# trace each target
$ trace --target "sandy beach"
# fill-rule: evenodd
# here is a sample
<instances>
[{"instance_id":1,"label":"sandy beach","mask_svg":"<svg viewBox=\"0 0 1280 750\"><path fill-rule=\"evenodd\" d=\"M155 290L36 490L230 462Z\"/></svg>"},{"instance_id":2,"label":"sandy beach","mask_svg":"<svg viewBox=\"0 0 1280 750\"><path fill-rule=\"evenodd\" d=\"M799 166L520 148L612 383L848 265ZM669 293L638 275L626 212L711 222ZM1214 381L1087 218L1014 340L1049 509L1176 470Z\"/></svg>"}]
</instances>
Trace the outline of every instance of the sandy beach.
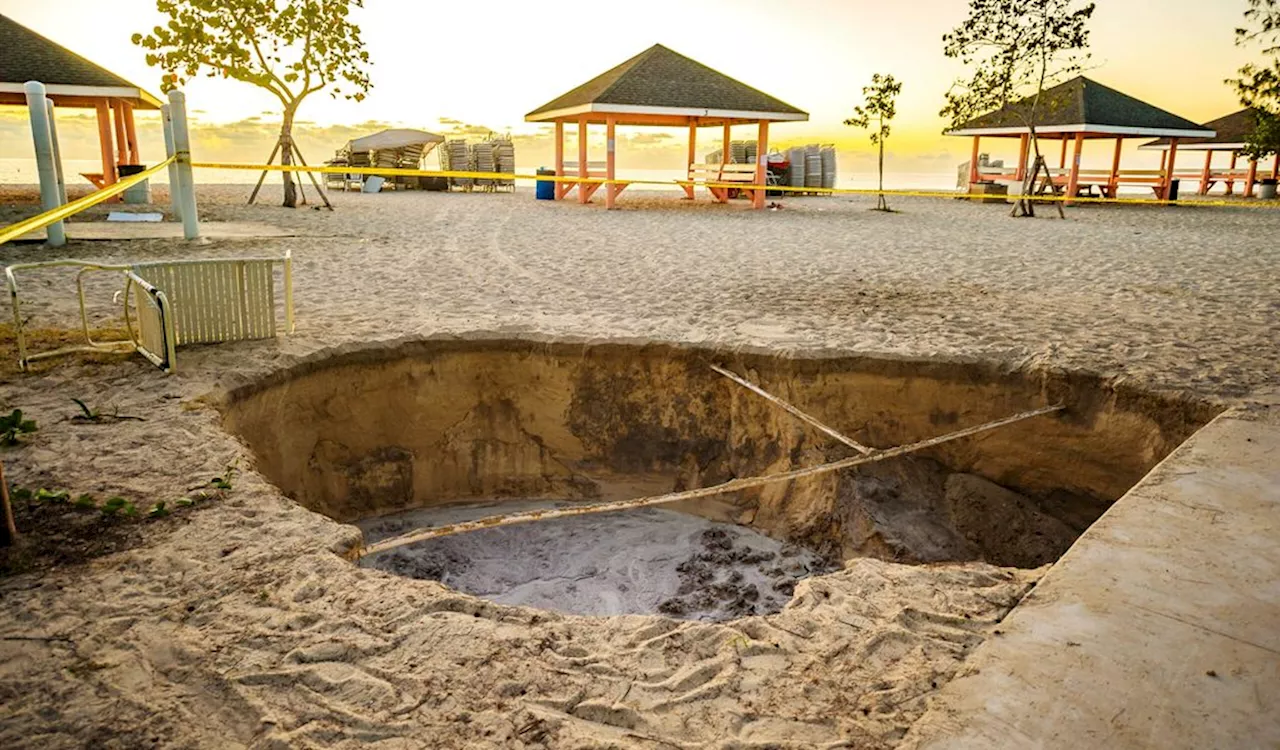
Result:
<instances>
[{"instance_id":1,"label":"sandy beach","mask_svg":"<svg viewBox=\"0 0 1280 750\"><path fill-rule=\"evenodd\" d=\"M1280 327L1280 210L1251 208L1077 207L1064 220L1010 220L1004 207L938 200L893 200L899 215L866 211L875 199L785 199L775 212L626 192L618 210L534 200L529 188L512 194L334 194L335 211L242 205L249 188L215 185L199 190L204 221L259 221L290 230L296 237L189 244L175 240L78 243L64 253L29 244L0 247L4 264L68 256L112 262L293 253L298 332L283 339L179 350L179 371L167 377L140 358L62 358L20 375L11 360L3 364L3 403L39 421L38 434L2 455L10 484L136 498L140 505L186 495L235 466L233 488L166 520L142 522L111 547L0 580L0 744L16 747L592 747L893 747L921 715L933 695L1045 572L966 562L914 565L853 557L837 572L802 579L780 613L709 622L656 615L582 616L487 601L438 583L353 565L338 554L359 541L360 530L304 509L257 472L251 448L224 429L217 394L313 357L437 336L694 343L730 352L849 353L893 359L991 363L1008 371L1089 373L1115 384L1227 406L1276 390ZM78 319L72 275L42 271L23 276L24 313L34 328L75 328ZM94 325L114 326L113 284L102 278L88 285ZM73 398L146 419L87 425L73 421ZM0 223L37 212L8 194Z\"/></svg>"}]
</instances>

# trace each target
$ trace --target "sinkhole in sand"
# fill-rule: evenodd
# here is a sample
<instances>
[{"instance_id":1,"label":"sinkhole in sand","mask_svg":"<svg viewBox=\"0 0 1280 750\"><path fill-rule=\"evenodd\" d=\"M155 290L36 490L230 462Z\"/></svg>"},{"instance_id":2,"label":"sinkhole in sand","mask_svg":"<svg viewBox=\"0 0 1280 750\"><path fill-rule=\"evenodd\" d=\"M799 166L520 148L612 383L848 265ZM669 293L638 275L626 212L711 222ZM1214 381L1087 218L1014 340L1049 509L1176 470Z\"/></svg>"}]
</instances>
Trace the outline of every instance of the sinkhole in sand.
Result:
<instances>
[{"instance_id":1,"label":"sinkhole in sand","mask_svg":"<svg viewBox=\"0 0 1280 750\"><path fill-rule=\"evenodd\" d=\"M838 568L845 559L867 555L911 564L979 560L1005 566L1035 567L1055 561L1106 508L1217 411L1202 402L1116 387L1084 374L1015 372L985 363L817 355L792 356L659 344L574 343L442 338L319 356L227 393L225 424L254 450L259 470L296 502L363 530L367 544L408 530L528 509L641 497L823 463L850 455L847 448L709 369L715 363L734 371L862 443L881 448L905 444L1058 402L1068 409L906 456L833 473L668 506L523 524L436 539L366 557L360 564L413 578L427 578L496 601L582 614L662 613L686 618L723 619L775 611L786 603L797 580Z\"/></svg>"}]
</instances>

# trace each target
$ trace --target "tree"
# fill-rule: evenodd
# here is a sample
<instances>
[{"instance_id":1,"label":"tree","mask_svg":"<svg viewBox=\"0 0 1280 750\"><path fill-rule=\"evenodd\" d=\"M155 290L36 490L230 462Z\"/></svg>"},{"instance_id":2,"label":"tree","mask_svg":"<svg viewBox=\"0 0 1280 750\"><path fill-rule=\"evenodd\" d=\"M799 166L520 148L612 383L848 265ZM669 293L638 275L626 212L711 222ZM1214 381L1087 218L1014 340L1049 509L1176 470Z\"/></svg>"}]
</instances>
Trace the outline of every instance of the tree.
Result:
<instances>
[{"instance_id":1,"label":"tree","mask_svg":"<svg viewBox=\"0 0 1280 750\"><path fill-rule=\"evenodd\" d=\"M1048 172L1039 148L1036 125L1058 103L1042 101L1046 89L1081 70L1088 57L1088 22L1096 7L1092 1L1079 6L1076 0L970 0L969 14L964 23L943 37L945 55L973 68L970 78L957 81L946 95L946 104L940 113L954 129L982 114L1008 107L1028 128L1035 159L1014 209L1014 216L1035 214L1028 196L1040 171Z\"/></svg>"},{"instance_id":2,"label":"tree","mask_svg":"<svg viewBox=\"0 0 1280 750\"><path fill-rule=\"evenodd\" d=\"M255 85L272 93L284 108L279 138L268 164L280 153L282 166L292 164L295 155L303 161L291 134L298 107L309 95L329 88L331 95L361 101L372 84L363 67L369 64L369 54L364 50L359 27L347 20L351 6L363 7L363 0L157 0L156 8L170 19L165 26L156 26L149 35L135 34L132 42L147 50L146 62L164 70L161 87L165 92L184 84L203 71L207 76L230 78ZM285 207L295 207L298 201L290 171L283 172Z\"/></svg>"},{"instance_id":3,"label":"tree","mask_svg":"<svg viewBox=\"0 0 1280 750\"><path fill-rule=\"evenodd\" d=\"M875 129L870 136L871 143L878 146L878 198L876 210L890 211L884 195L884 166L885 142L890 134L890 122L896 115L896 96L901 92L902 84L896 81L892 75L875 73L872 77L872 84L863 88L864 103L855 107L854 116L845 120L843 124L865 129L871 127L874 120Z\"/></svg>"},{"instance_id":4,"label":"tree","mask_svg":"<svg viewBox=\"0 0 1280 750\"><path fill-rule=\"evenodd\" d=\"M1227 80L1236 90L1242 105L1252 109L1256 121L1254 129L1247 138L1241 153L1254 160L1259 160L1280 152L1280 0L1249 0L1249 8L1244 12L1245 26L1236 29L1236 42L1237 46L1262 45L1261 54L1270 58L1261 66L1250 63L1239 69L1239 78Z\"/></svg>"}]
</instances>

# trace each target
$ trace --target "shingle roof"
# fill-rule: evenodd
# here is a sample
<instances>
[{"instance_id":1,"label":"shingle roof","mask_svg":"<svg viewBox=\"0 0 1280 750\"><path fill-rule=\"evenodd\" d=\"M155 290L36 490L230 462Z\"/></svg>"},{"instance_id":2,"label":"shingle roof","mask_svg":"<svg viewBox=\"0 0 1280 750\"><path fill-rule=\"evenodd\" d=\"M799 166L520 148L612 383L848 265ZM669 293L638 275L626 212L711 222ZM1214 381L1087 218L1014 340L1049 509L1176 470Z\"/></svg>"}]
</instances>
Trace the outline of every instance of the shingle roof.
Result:
<instances>
[{"instance_id":1,"label":"shingle roof","mask_svg":"<svg viewBox=\"0 0 1280 750\"><path fill-rule=\"evenodd\" d=\"M696 61L658 44L529 113L527 119L554 111L596 104L759 112L808 117L804 111L738 81Z\"/></svg>"},{"instance_id":2,"label":"shingle roof","mask_svg":"<svg viewBox=\"0 0 1280 750\"><path fill-rule=\"evenodd\" d=\"M0 14L0 83L23 83L34 80L47 84L84 86L140 88L134 84L78 55L5 16Z\"/></svg>"},{"instance_id":3,"label":"shingle roof","mask_svg":"<svg viewBox=\"0 0 1280 750\"><path fill-rule=\"evenodd\" d=\"M1198 138L1180 139L1179 146L1209 146L1217 144L1243 144L1253 132L1257 125L1256 118L1257 111L1251 108L1246 108L1203 124L1202 128L1215 131L1216 135L1210 138ZM1142 144L1140 149L1167 147L1170 143L1170 138L1165 137Z\"/></svg>"},{"instance_id":4,"label":"shingle roof","mask_svg":"<svg viewBox=\"0 0 1280 750\"><path fill-rule=\"evenodd\" d=\"M1205 131L1200 125L1082 76L1080 76L1046 90L1041 98L1036 125L1037 129L1073 126L1093 126L1095 130L1111 127L1129 130L1178 130ZM1025 127L1024 117L1031 110L1031 97L971 120L951 132L1021 128Z\"/></svg>"}]
</instances>

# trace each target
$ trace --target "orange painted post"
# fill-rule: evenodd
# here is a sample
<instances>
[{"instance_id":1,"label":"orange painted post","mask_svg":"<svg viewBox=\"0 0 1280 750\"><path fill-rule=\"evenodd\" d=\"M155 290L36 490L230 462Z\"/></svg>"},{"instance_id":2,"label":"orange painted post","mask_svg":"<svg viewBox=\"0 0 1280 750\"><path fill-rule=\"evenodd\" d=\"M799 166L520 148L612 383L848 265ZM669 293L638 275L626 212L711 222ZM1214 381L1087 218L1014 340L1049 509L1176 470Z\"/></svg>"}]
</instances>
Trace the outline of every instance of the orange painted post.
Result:
<instances>
[{"instance_id":1,"label":"orange painted post","mask_svg":"<svg viewBox=\"0 0 1280 750\"><path fill-rule=\"evenodd\" d=\"M1164 176L1164 181L1162 199L1169 200L1171 197L1177 151L1179 140L1178 138L1171 138L1170 145L1167 169Z\"/></svg>"},{"instance_id":2,"label":"orange painted post","mask_svg":"<svg viewBox=\"0 0 1280 750\"><path fill-rule=\"evenodd\" d=\"M555 173L558 177L562 177L566 176L564 166L564 122L560 120L555 121ZM561 200L567 192L567 183L556 182L554 193L556 200Z\"/></svg>"},{"instance_id":3,"label":"orange painted post","mask_svg":"<svg viewBox=\"0 0 1280 750\"><path fill-rule=\"evenodd\" d=\"M753 205L755 209L764 209L766 200L766 191L764 187L767 183L768 121L760 120L758 127L757 150L757 158L755 178L755 184L759 186L754 192Z\"/></svg>"},{"instance_id":4,"label":"orange painted post","mask_svg":"<svg viewBox=\"0 0 1280 750\"><path fill-rule=\"evenodd\" d=\"M1064 169L1066 166L1066 162L1068 147L1068 137L1063 133L1060 157L1059 169Z\"/></svg>"},{"instance_id":5,"label":"orange painted post","mask_svg":"<svg viewBox=\"0 0 1280 750\"><path fill-rule=\"evenodd\" d=\"M578 169L579 177L585 179L588 175L587 121L584 116L578 120ZM578 186L578 200L581 205L589 202L590 196L585 182L580 182Z\"/></svg>"},{"instance_id":6,"label":"orange painted post","mask_svg":"<svg viewBox=\"0 0 1280 750\"><path fill-rule=\"evenodd\" d=\"M1018 166L1015 175L1015 180L1019 182L1025 181L1027 165L1030 139L1029 134L1024 134L1020 136L1019 157Z\"/></svg>"},{"instance_id":7,"label":"orange painted post","mask_svg":"<svg viewBox=\"0 0 1280 750\"><path fill-rule=\"evenodd\" d=\"M128 163L127 140L125 133L122 112L122 103L118 102L112 102L112 106L115 136L116 138L116 149L117 165L123 165Z\"/></svg>"},{"instance_id":8,"label":"orange painted post","mask_svg":"<svg viewBox=\"0 0 1280 750\"><path fill-rule=\"evenodd\" d=\"M1210 189L1211 167L1213 152L1211 149L1206 149L1205 159L1202 171L1199 192L1200 195L1207 195Z\"/></svg>"},{"instance_id":9,"label":"orange painted post","mask_svg":"<svg viewBox=\"0 0 1280 750\"><path fill-rule=\"evenodd\" d=\"M1275 180L1280 178L1280 154L1277 154L1271 173L1271 179Z\"/></svg>"},{"instance_id":10,"label":"orange painted post","mask_svg":"<svg viewBox=\"0 0 1280 750\"><path fill-rule=\"evenodd\" d=\"M1226 181L1226 195L1229 196L1233 195L1235 181L1234 177L1239 153L1232 150L1227 180Z\"/></svg>"},{"instance_id":11,"label":"orange painted post","mask_svg":"<svg viewBox=\"0 0 1280 750\"><path fill-rule=\"evenodd\" d=\"M616 129L616 117L608 116L606 120L606 179L610 181L614 180L616 176L616 143L615 139ZM606 187L606 209L612 210L615 206L618 186L610 182Z\"/></svg>"},{"instance_id":12,"label":"orange painted post","mask_svg":"<svg viewBox=\"0 0 1280 750\"><path fill-rule=\"evenodd\" d=\"M1084 133L1076 133L1074 141L1074 148L1072 162L1068 179L1066 198L1065 205L1072 205L1077 195L1079 187L1079 175L1084 137Z\"/></svg>"},{"instance_id":13,"label":"orange painted post","mask_svg":"<svg viewBox=\"0 0 1280 750\"><path fill-rule=\"evenodd\" d=\"M1166 167L1168 156L1168 150L1161 150L1161 162L1159 170L1163 173Z\"/></svg>"},{"instance_id":14,"label":"orange painted post","mask_svg":"<svg viewBox=\"0 0 1280 750\"><path fill-rule=\"evenodd\" d=\"M116 166L115 162L110 109L106 99L95 101L103 174L103 185L113 185L117 180Z\"/></svg>"},{"instance_id":15,"label":"orange painted post","mask_svg":"<svg viewBox=\"0 0 1280 750\"><path fill-rule=\"evenodd\" d=\"M122 103L122 108L124 115L127 151L128 151L130 164L138 165L142 163L137 141L133 107L127 103Z\"/></svg>"},{"instance_id":16,"label":"orange painted post","mask_svg":"<svg viewBox=\"0 0 1280 750\"><path fill-rule=\"evenodd\" d=\"M1118 195L1119 170L1122 152L1123 138L1117 138L1113 156L1113 161L1110 175L1108 183L1109 191L1108 189L1109 197L1114 198Z\"/></svg>"},{"instance_id":17,"label":"orange painted post","mask_svg":"<svg viewBox=\"0 0 1280 750\"><path fill-rule=\"evenodd\" d=\"M1254 194L1254 188L1257 176L1257 170L1258 164L1257 159L1251 159L1246 177L1246 184L1244 193L1244 197L1248 198L1252 198Z\"/></svg>"},{"instance_id":18,"label":"orange painted post","mask_svg":"<svg viewBox=\"0 0 1280 750\"><path fill-rule=\"evenodd\" d=\"M697 131L698 127L696 118L690 118L689 126L688 149L688 166L690 167L697 162L696 157L696 149ZM682 185L683 189L688 199L694 199L694 189L692 185ZM688 167L686 170L686 178L690 177Z\"/></svg>"},{"instance_id":19,"label":"orange painted post","mask_svg":"<svg viewBox=\"0 0 1280 750\"><path fill-rule=\"evenodd\" d=\"M978 170L978 161L981 136L975 135L973 139L969 171L969 186L968 190L972 190L972 186L978 182L979 173Z\"/></svg>"}]
</instances>

